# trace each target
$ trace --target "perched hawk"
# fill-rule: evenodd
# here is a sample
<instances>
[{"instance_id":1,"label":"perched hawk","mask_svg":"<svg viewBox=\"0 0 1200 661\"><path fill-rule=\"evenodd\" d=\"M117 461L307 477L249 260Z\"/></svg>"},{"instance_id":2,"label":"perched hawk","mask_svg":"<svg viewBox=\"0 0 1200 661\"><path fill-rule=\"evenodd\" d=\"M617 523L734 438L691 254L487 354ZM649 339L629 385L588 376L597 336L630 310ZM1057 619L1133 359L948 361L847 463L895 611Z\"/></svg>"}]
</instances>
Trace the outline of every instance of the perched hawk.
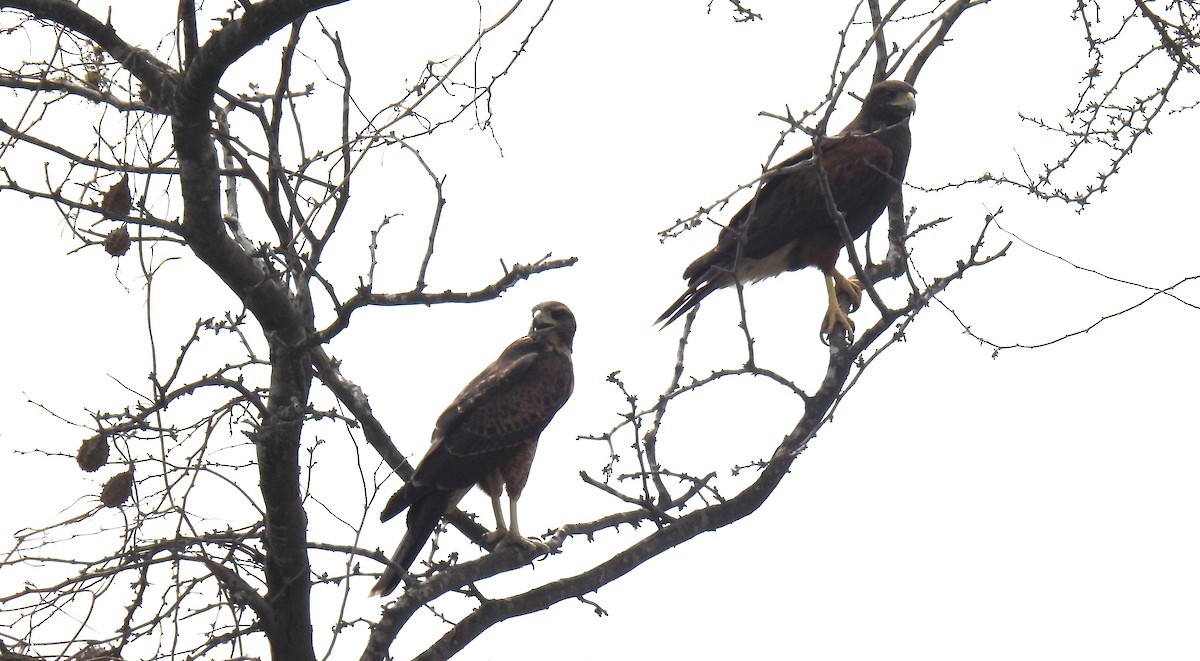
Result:
<instances>
[{"instance_id":1,"label":"perched hawk","mask_svg":"<svg viewBox=\"0 0 1200 661\"><path fill-rule=\"evenodd\" d=\"M392 496L379 517L385 522L408 508L406 532L389 564L370 594L387 595L396 588L442 517L475 484L492 498L497 526L488 537L500 547L516 544L533 550L541 545L520 535L516 505L527 480L540 434L569 397L573 388L572 344L577 322L569 308L560 302L544 302L533 308L533 319L529 334L510 344L492 364L470 382L438 419L433 433L431 446L416 468L412 479ZM505 524L499 496L506 487L509 501L509 526Z\"/></svg>"},{"instance_id":2,"label":"perched hawk","mask_svg":"<svg viewBox=\"0 0 1200 661\"><path fill-rule=\"evenodd\" d=\"M814 265L825 274L829 305L821 328L826 335L841 327L851 334L855 326L837 303L837 291L845 292L857 305L861 300L861 288L857 280L844 278L834 267L844 244L829 211L811 146L776 166L754 196L720 233L716 247L690 264L683 273L689 288L656 321L669 324L685 314L714 290L740 282L752 282ZM865 97L861 111L842 132L821 142L820 163L825 172L832 197L854 239L862 235L886 208L903 181L911 144L908 118L915 112L915 89L904 81L890 80L875 84Z\"/></svg>"}]
</instances>

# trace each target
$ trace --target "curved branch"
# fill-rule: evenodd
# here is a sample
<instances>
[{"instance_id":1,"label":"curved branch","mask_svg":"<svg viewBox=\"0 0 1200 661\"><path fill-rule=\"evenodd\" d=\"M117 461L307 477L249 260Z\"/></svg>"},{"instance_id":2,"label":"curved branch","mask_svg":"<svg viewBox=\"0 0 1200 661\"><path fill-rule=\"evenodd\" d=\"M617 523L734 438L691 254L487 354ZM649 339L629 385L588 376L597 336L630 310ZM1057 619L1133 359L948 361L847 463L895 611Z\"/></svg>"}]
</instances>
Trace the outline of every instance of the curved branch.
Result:
<instances>
[{"instance_id":1,"label":"curved branch","mask_svg":"<svg viewBox=\"0 0 1200 661\"><path fill-rule=\"evenodd\" d=\"M393 294L376 294L365 286L338 308L338 317L326 328L313 334L305 346L314 346L327 342L349 326L351 316L357 309L368 306L430 305L444 303L471 303L494 299L519 282L535 274L572 266L579 260L575 257L549 261L548 256L531 264L516 264L506 270L503 276L492 284L472 292L460 292L446 291L439 293L428 293L418 290Z\"/></svg>"},{"instance_id":2,"label":"curved branch","mask_svg":"<svg viewBox=\"0 0 1200 661\"><path fill-rule=\"evenodd\" d=\"M756 511L779 484L791 465L821 424L826 409L834 403L853 363L850 352L839 352L831 355L829 370L820 389L793 430L778 447L772 458L766 463L760 476L748 487L732 498L692 512L679 518L588 571L550 583L513 597L487 601L465 618L416 659L444 659L454 654L491 626L508 619L546 609L563 600L581 597L615 580L662 553L703 533L713 531L733 523Z\"/></svg>"},{"instance_id":3,"label":"curved branch","mask_svg":"<svg viewBox=\"0 0 1200 661\"><path fill-rule=\"evenodd\" d=\"M193 57L180 81L173 107L174 114L189 118L206 117L219 80L232 64L280 30L315 10L343 3L348 0L266 0L253 4L242 4L246 11L242 16L228 22L215 32Z\"/></svg>"},{"instance_id":4,"label":"curved branch","mask_svg":"<svg viewBox=\"0 0 1200 661\"><path fill-rule=\"evenodd\" d=\"M69 0L1 0L0 8L8 7L24 11L39 19L52 22L90 39L106 51L138 80L156 90L165 89L172 85L173 69L166 63L156 58L147 51L132 46L119 37L112 26L97 19Z\"/></svg>"}]
</instances>

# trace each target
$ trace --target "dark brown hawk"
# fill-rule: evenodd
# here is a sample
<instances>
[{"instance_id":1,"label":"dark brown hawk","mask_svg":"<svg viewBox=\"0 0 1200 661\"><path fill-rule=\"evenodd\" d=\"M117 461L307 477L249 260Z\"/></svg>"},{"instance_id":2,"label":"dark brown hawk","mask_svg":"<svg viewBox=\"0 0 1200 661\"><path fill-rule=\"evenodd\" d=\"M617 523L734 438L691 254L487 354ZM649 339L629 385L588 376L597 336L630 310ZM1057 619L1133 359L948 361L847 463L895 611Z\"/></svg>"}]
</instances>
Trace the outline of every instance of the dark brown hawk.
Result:
<instances>
[{"instance_id":1,"label":"dark brown hawk","mask_svg":"<svg viewBox=\"0 0 1200 661\"><path fill-rule=\"evenodd\" d=\"M821 330L827 335L840 327L852 334L854 325L837 302L837 292L845 292L856 305L861 301L861 288L857 280L844 278L834 267L844 244L825 199L811 146L772 168L752 200L741 208L719 235L716 247L690 264L684 272L688 290L657 319L667 325L684 315L714 290L739 282L748 283L813 265L825 274L829 305ZM911 146L909 118L915 110L915 89L904 81L890 80L874 84L864 99L862 109L840 134L820 142L820 164L825 173L834 204L841 212L852 237L859 238L879 217L902 184Z\"/></svg>"},{"instance_id":2,"label":"dark brown hawk","mask_svg":"<svg viewBox=\"0 0 1200 661\"><path fill-rule=\"evenodd\" d=\"M556 301L535 305L530 333L510 344L492 364L472 380L441 415L432 434L431 446L416 468L412 478L391 497L380 515L384 522L407 509L407 531L371 594L387 595L396 588L443 516L475 484L491 497L497 527L487 538L499 548L515 544L531 550L546 547L521 535L518 524L517 502L527 481L540 434L569 397L573 388L572 345L577 323L569 307ZM499 496L506 488L509 501L509 520L506 526Z\"/></svg>"}]
</instances>

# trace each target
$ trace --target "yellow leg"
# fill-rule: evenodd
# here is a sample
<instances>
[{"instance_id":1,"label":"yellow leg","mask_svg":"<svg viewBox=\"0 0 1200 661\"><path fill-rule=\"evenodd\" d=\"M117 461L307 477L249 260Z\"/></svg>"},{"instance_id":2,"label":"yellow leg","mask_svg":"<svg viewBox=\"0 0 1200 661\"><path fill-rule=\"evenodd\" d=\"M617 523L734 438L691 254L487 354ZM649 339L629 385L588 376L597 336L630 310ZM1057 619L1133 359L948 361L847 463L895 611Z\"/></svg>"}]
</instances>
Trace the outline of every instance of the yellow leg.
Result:
<instances>
[{"instance_id":1,"label":"yellow leg","mask_svg":"<svg viewBox=\"0 0 1200 661\"><path fill-rule=\"evenodd\" d=\"M507 529L501 505L501 500L499 496L491 498L494 515L496 523L495 530L502 531Z\"/></svg>"},{"instance_id":2,"label":"yellow leg","mask_svg":"<svg viewBox=\"0 0 1200 661\"><path fill-rule=\"evenodd\" d=\"M848 342L853 342L855 325L841 306L838 300L838 293L844 293L851 301L850 309L856 309L861 303L861 287L855 278L846 279L836 269L825 276L828 299L828 307L822 324L821 331L823 336L830 336L840 328L845 330Z\"/></svg>"},{"instance_id":3,"label":"yellow leg","mask_svg":"<svg viewBox=\"0 0 1200 661\"><path fill-rule=\"evenodd\" d=\"M510 497L509 504L510 508L510 524L511 522L510 530L513 537L521 538L521 534L519 528L517 513L517 500Z\"/></svg>"},{"instance_id":4,"label":"yellow leg","mask_svg":"<svg viewBox=\"0 0 1200 661\"><path fill-rule=\"evenodd\" d=\"M501 495L503 488L503 481L498 475L494 474L487 477L481 485L490 498L496 523L495 529L485 535L484 540L493 545L502 542L509 533L501 504Z\"/></svg>"},{"instance_id":5,"label":"yellow leg","mask_svg":"<svg viewBox=\"0 0 1200 661\"><path fill-rule=\"evenodd\" d=\"M493 550L499 550L511 546L518 546L525 552L536 552L546 553L550 548L542 542L524 537L520 534L517 512L517 500L510 497L509 502L509 525L507 529L499 529L489 534L489 541L495 541L496 545Z\"/></svg>"},{"instance_id":6,"label":"yellow leg","mask_svg":"<svg viewBox=\"0 0 1200 661\"><path fill-rule=\"evenodd\" d=\"M835 269L833 272L834 285L837 292L844 293L851 300L850 311L855 311L860 307L862 299L862 287L855 275L847 279Z\"/></svg>"}]
</instances>

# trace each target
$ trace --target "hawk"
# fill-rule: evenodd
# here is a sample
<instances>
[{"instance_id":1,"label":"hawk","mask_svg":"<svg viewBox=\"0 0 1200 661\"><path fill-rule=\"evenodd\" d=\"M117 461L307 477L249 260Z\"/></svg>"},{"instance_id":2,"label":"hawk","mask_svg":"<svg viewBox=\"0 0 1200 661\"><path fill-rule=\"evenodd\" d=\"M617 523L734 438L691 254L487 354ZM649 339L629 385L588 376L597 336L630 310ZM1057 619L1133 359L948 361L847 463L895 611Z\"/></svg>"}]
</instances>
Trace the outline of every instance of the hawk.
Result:
<instances>
[{"instance_id":1,"label":"hawk","mask_svg":"<svg viewBox=\"0 0 1200 661\"><path fill-rule=\"evenodd\" d=\"M846 293L856 306L861 300L861 286L854 278L846 279L834 267L844 245L821 185L813 147L809 147L771 169L752 200L739 210L719 235L717 246L691 263L682 274L688 282L687 290L656 321L666 326L685 314L713 291L740 282L752 282L814 265L824 273L829 304L821 330L827 335L842 327L852 336L854 325L837 302L837 292ZM843 215L851 236L859 238L883 212L902 184L911 147L909 118L915 110L915 89L905 81L889 80L872 85L857 116L837 135L820 142L819 165L824 171L833 203Z\"/></svg>"},{"instance_id":2,"label":"hawk","mask_svg":"<svg viewBox=\"0 0 1200 661\"><path fill-rule=\"evenodd\" d=\"M417 466L411 479L391 497L379 516L384 522L407 509L407 531L371 594L385 596L394 591L443 516L476 484L491 498L497 528L486 537L499 548L515 544L532 551L546 546L522 536L518 527L517 502L527 481L540 435L573 391L572 345L577 323L567 305L552 301L535 305L529 334L511 343L497 359L466 386L437 420L430 447ZM507 489L510 516L506 525L499 497Z\"/></svg>"}]
</instances>

